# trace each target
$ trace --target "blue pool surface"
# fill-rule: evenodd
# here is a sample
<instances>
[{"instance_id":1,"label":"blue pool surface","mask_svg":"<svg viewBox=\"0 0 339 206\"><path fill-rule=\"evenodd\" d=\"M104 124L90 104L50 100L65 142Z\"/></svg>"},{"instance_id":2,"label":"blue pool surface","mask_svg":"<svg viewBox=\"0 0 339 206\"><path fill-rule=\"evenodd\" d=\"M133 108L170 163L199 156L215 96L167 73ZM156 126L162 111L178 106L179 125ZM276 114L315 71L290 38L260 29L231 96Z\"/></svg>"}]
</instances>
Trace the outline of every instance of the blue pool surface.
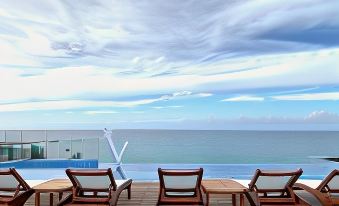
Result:
<instances>
[{"instance_id":1,"label":"blue pool surface","mask_svg":"<svg viewBox=\"0 0 339 206\"><path fill-rule=\"evenodd\" d=\"M157 171L158 168L171 169L183 169L198 168L202 167L204 170L203 175L204 179L215 178L242 179L251 179L255 173L256 169L269 170L296 170L302 167L303 173L300 179L308 179L321 180L333 170L339 168L339 163L333 162L324 161L323 163L311 164L124 164L123 166L128 176L136 180L158 180L158 176ZM109 167L109 164L104 164L100 163L98 167Z\"/></svg>"},{"instance_id":2,"label":"blue pool surface","mask_svg":"<svg viewBox=\"0 0 339 206\"><path fill-rule=\"evenodd\" d=\"M196 168L202 167L204 170L203 179L215 178L242 179L248 180L252 178L256 169L275 170L295 170L299 168L302 168L304 172L300 179L308 179L321 180L333 170L339 168L339 163L327 162L329 163L315 164L123 164L122 166L126 172L127 177L131 178L136 181L153 181L158 179L157 168L183 169ZM66 168L24 168L22 169L18 169L19 173L27 180L45 180L55 178L67 178L65 171ZM99 168L110 168L115 169L117 165L108 163L99 163ZM118 174L114 173L115 178L119 179L120 178Z\"/></svg>"},{"instance_id":3,"label":"blue pool surface","mask_svg":"<svg viewBox=\"0 0 339 206\"><path fill-rule=\"evenodd\" d=\"M4 162L0 162L0 168L7 168L11 167L21 169L45 168L76 168L98 168L98 160L92 159L28 159L26 160L21 160Z\"/></svg>"}]
</instances>

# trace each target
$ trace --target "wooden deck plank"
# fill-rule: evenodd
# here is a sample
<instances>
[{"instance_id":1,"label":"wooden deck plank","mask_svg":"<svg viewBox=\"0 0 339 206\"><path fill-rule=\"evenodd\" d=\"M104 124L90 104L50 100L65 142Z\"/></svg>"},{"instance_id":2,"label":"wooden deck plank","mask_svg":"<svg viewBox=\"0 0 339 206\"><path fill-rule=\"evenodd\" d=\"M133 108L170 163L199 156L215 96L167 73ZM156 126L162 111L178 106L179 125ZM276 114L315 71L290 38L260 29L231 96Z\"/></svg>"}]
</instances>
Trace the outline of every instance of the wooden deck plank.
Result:
<instances>
[{"instance_id":1,"label":"wooden deck plank","mask_svg":"<svg viewBox=\"0 0 339 206\"><path fill-rule=\"evenodd\" d=\"M132 199L128 200L126 191L122 192L119 200L118 205L127 206L152 206L156 205L157 200L158 196L158 190L159 188L158 183L146 182L136 182L132 184ZM210 197L210 206L231 206L231 195L224 195L212 194ZM41 194L41 206L49 206L49 194ZM33 194L32 196L25 205L28 206L34 206L34 200L35 196ZM55 194L54 197L54 203L58 202L57 196L59 195ZM237 196L237 205L239 205L239 196ZM245 200L245 205L248 206L247 200Z\"/></svg>"}]
</instances>

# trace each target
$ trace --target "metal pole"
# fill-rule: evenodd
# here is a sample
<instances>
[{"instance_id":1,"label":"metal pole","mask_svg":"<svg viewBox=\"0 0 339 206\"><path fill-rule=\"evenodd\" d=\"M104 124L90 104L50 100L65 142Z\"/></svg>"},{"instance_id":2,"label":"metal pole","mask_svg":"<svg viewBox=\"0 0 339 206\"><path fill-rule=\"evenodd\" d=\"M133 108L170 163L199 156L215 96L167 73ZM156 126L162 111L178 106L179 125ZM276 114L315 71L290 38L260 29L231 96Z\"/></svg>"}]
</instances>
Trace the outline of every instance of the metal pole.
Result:
<instances>
[{"instance_id":1,"label":"metal pole","mask_svg":"<svg viewBox=\"0 0 339 206\"><path fill-rule=\"evenodd\" d=\"M21 152L20 150L21 154L21 159L23 159L23 143L22 138L23 140L22 133L22 129L21 132L20 136L21 148Z\"/></svg>"},{"instance_id":2,"label":"metal pole","mask_svg":"<svg viewBox=\"0 0 339 206\"><path fill-rule=\"evenodd\" d=\"M60 140L58 140L58 159L60 159Z\"/></svg>"},{"instance_id":3,"label":"metal pole","mask_svg":"<svg viewBox=\"0 0 339 206\"><path fill-rule=\"evenodd\" d=\"M98 142L97 147L98 151L97 156L98 161L99 161L100 147L100 137L98 137Z\"/></svg>"},{"instance_id":4,"label":"metal pole","mask_svg":"<svg viewBox=\"0 0 339 206\"><path fill-rule=\"evenodd\" d=\"M70 142L71 140L70 147L71 145L70 150L70 157L72 160L72 137L69 138L71 139Z\"/></svg>"},{"instance_id":5,"label":"metal pole","mask_svg":"<svg viewBox=\"0 0 339 206\"><path fill-rule=\"evenodd\" d=\"M47 160L48 156L48 141L47 134L47 130L45 130L45 157Z\"/></svg>"},{"instance_id":6,"label":"metal pole","mask_svg":"<svg viewBox=\"0 0 339 206\"><path fill-rule=\"evenodd\" d=\"M85 155L84 154L84 147L83 142L84 144L84 140L82 137L81 142L81 152L80 159L84 159ZM81 158L81 154L83 157L84 158Z\"/></svg>"}]
</instances>

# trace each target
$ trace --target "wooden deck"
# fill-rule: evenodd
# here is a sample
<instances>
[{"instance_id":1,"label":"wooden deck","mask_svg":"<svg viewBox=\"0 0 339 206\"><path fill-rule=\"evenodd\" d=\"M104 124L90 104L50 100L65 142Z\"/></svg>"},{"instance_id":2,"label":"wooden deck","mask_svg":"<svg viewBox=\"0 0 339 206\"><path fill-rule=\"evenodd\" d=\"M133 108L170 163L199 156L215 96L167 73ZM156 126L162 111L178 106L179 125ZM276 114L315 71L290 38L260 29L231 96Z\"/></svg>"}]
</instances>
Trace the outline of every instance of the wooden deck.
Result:
<instances>
[{"instance_id":1,"label":"wooden deck","mask_svg":"<svg viewBox=\"0 0 339 206\"><path fill-rule=\"evenodd\" d=\"M147 206L151 206L155 205L157 200L158 194L158 187L159 189L158 183L145 183L137 182L132 184L132 197L129 201L127 198L127 192L123 191L119 199L118 205L129 206L135 206L140 205ZM231 195L210 195L210 206L231 206ZM41 194L41 206L49 206L49 194ZM25 205L30 206L34 206L34 194ZM54 194L55 198L54 202L57 203L57 195ZM237 205L239 205L239 200L237 200ZM245 205L247 205L247 201L245 199Z\"/></svg>"}]
</instances>

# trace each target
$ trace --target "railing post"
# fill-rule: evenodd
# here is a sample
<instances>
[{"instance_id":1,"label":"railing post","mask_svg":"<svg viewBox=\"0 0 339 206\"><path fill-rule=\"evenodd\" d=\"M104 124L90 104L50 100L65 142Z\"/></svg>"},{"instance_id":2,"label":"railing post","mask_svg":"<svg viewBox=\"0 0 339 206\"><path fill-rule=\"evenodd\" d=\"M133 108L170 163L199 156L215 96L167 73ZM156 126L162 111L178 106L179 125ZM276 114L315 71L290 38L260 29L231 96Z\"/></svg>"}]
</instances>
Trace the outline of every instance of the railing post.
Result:
<instances>
[{"instance_id":1,"label":"railing post","mask_svg":"<svg viewBox=\"0 0 339 206\"><path fill-rule=\"evenodd\" d=\"M84 154L84 147L83 142L84 144L84 138L82 138L81 141L81 152L80 159L85 159L83 158L81 157L81 154L84 158L85 155Z\"/></svg>"},{"instance_id":2,"label":"railing post","mask_svg":"<svg viewBox=\"0 0 339 206\"><path fill-rule=\"evenodd\" d=\"M72 135L70 138L70 143L71 141L70 146L70 159L72 159L72 142L73 144L72 139Z\"/></svg>"},{"instance_id":3,"label":"railing post","mask_svg":"<svg viewBox=\"0 0 339 206\"><path fill-rule=\"evenodd\" d=\"M47 131L45 128L45 158L48 159L48 140L47 135Z\"/></svg>"},{"instance_id":4,"label":"railing post","mask_svg":"<svg viewBox=\"0 0 339 206\"><path fill-rule=\"evenodd\" d=\"M100 137L98 137L97 141L98 139L97 146L97 152L98 150L97 154L97 158L99 162L100 154Z\"/></svg>"},{"instance_id":5,"label":"railing post","mask_svg":"<svg viewBox=\"0 0 339 206\"><path fill-rule=\"evenodd\" d=\"M22 138L23 140L22 133L22 129L20 135L21 151L20 150L21 155L20 153L21 159L23 159L23 143Z\"/></svg>"}]
</instances>

